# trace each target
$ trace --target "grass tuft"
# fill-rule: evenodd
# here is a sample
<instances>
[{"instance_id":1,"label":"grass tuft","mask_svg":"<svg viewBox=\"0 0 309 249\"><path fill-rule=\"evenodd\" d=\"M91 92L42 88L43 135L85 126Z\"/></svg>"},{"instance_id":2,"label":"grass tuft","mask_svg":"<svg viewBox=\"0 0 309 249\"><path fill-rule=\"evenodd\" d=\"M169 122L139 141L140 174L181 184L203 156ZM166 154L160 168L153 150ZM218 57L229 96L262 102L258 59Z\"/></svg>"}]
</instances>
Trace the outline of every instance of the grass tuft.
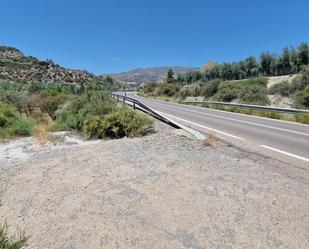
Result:
<instances>
[{"instance_id":1,"label":"grass tuft","mask_svg":"<svg viewBox=\"0 0 309 249\"><path fill-rule=\"evenodd\" d=\"M6 223L1 227L0 228L0 248L3 249L20 249L26 246L27 244L27 237L26 237L24 232L19 232L17 236L9 236L8 233L8 227Z\"/></svg>"},{"instance_id":2,"label":"grass tuft","mask_svg":"<svg viewBox=\"0 0 309 249\"><path fill-rule=\"evenodd\" d=\"M203 139L203 146L215 148L217 145L217 139L214 135L210 134L209 135L204 141Z\"/></svg>"}]
</instances>

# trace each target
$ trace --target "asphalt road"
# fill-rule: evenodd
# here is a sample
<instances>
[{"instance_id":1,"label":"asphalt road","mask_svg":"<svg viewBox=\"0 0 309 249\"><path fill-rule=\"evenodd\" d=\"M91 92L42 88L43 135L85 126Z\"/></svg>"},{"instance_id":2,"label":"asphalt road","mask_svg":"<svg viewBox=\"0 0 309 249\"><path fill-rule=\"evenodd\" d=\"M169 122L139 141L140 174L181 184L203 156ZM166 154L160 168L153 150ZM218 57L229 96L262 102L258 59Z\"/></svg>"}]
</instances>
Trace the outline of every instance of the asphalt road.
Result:
<instances>
[{"instance_id":1,"label":"asphalt road","mask_svg":"<svg viewBox=\"0 0 309 249\"><path fill-rule=\"evenodd\" d=\"M156 111L161 113L169 118L206 134L210 133L227 142L244 150L266 156L290 164L301 167L307 171L309 167L309 125L306 125L290 122L246 115L211 109L178 104L145 98L136 95L136 93L127 93L127 96L134 98Z\"/></svg>"}]
</instances>

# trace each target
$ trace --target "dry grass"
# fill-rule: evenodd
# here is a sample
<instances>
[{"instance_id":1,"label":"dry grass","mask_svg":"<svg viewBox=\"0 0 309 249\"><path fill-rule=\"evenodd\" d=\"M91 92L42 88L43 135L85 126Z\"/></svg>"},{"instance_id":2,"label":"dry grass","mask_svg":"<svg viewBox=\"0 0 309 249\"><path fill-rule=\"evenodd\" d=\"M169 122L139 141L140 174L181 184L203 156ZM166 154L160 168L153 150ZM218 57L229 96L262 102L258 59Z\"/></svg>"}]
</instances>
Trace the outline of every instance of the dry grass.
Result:
<instances>
[{"instance_id":1,"label":"dry grass","mask_svg":"<svg viewBox=\"0 0 309 249\"><path fill-rule=\"evenodd\" d=\"M215 148L217 145L217 141L218 141L216 137L214 135L210 134L207 138L207 139L204 140L202 144L203 144L203 146Z\"/></svg>"},{"instance_id":2,"label":"dry grass","mask_svg":"<svg viewBox=\"0 0 309 249\"><path fill-rule=\"evenodd\" d=\"M50 134L52 133L47 132L48 127L49 127L53 124L53 120L51 118L48 114L43 114L41 119L39 123L36 126L33 134L40 144L44 144L49 141L55 140L54 135Z\"/></svg>"}]
</instances>

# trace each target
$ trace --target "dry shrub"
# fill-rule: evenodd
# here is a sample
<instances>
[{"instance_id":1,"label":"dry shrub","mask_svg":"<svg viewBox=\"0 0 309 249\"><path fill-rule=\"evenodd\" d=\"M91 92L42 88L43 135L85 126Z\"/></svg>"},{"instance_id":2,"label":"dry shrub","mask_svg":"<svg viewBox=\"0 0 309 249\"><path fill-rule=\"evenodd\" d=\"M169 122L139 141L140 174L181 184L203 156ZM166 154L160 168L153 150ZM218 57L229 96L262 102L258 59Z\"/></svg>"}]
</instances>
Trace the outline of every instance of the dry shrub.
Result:
<instances>
[{"instance_id":1,"label":"dry shrub","mask_svg":"<svg viewBox=\"0 0 309 249\"><path fill-rule=\"evenodd\" d=\"M215 148L217 143L217 139L214 135L210 134L207 138L207 139L204 140L203 143L204 146L209 147Z\"/></svg>"},{"instance_id":2,"label":"dry shrub","mask_svg":"<svg viewBox=\"0 0 309 249\"><path fill-rule=\"evenodd\" d=\"M54 140L54 135L53 135L47 131L49 126L50 127L53 123L54 122L52 119L48 114L42 114L38 120L40 121L36 126L34 132L34 137L40 142L38 143L44 144L48 141L50 141Z\"/></svg>"}]
</instances>

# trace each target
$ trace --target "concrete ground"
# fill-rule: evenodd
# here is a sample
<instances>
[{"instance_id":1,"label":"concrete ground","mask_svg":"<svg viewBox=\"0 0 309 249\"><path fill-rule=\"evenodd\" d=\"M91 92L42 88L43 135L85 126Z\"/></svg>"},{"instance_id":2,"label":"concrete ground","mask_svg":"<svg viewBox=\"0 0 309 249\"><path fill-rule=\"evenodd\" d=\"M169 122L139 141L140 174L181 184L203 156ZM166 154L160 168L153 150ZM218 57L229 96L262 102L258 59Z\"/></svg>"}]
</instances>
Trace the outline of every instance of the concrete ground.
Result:
<instances>
[{"instance_id":1,"label":"concrete ground","mask_svg":"<svg viewBox=\"0 0 309 249\"><path fill-rule=\"evenodd\" d=\"M298 169L284 163L237 149L217 141L215 148L206 146L201 143L182 136L180 132L157 122L157 133L141 138L106 141L78 142L74 140L64 146L38 146L32 139L13 141L20 145L12 147L10 143L0 144L0 179L3 184L8 183L6 204L0 210L2 221L6 218L11 230L24 229L29 237L29 248L71 249L102 248L140 249L145 248L161 249L173 248L177 249L226 248L290 248L309 249L309 178L308 171L302 168Z\"/></svg>"}]
</instances>

